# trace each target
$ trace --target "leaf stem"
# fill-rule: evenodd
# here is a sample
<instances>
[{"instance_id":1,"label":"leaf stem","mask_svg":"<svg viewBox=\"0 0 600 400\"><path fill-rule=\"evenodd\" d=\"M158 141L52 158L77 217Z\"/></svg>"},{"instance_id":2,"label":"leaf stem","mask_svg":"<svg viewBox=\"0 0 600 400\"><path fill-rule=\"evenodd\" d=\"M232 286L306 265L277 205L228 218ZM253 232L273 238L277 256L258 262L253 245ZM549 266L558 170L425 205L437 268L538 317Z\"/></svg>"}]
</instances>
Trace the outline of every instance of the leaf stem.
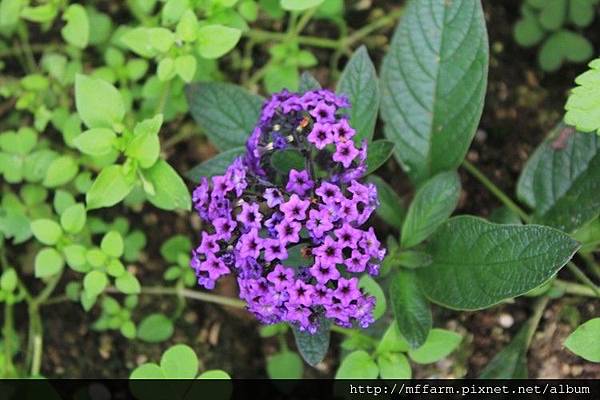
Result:
<instances>
[{"instance_id":1,"label":"leaf stem","mask_svg":"<svg viewBox=\"0 0 600 400\"><path fill-rule=\"evenodd\" d=\"M535 303L533 313L528 322L529 325L527 334L526 347L528 348L540 322L544 311L549 301L549 297L543 296Z\"/></svg>"},{"instance_id":2,"label":"leaf stem","mask_svg":"<svg viewBox=\"0 0 600 400\"><path fill-rule=\"evenodd\" d=\"M568 294L587 297L598 297L592 289L587 286L583 285L562 280L556 279L553 284L553 286L563 291Z\"/></svg>"},{"instance_id":3,"label":"leaf stem","mask_svg":"<svg viewBox=\"0 0 600 400\"><path fill-rule=\"evenodd\" d=\"M587 254L580 252L579 254L593 274L599 279L600 279L600 267L595 261L592 254Z\"/></svg>"},{"instance_id":4,"label":"leaf stem","mask_svg":"<svg viewBox=\"0 0 600 400\"><path fill-rule=\"evenodd\" d=\"M465 159L461 165L474 177L481 183L509 209L517 214L524 222L529 223L531 222L531 217L497 186L474 165Z\"/></svg>"},{"instance_id":5,"label":"leaf stem","mask_svg":"<svg viewBox=\"0 0 600 400\"><path fill-rule=\"evenodd\" d=\"M578 280L579 280L584 284L593 290L597 297L600 297L600 288L597 287L581 270L576 264L571 261L567 263L567 267L575 276Z\"/></svg>"},{"instance_id":6,"label":"leaf stem","mask_svg":"<svg viewBox=\"0 0 600 400\"><path fill-rule=\"evenodd\" d=\"M244 301L229 297L203 292L183 288L171 287L165 287L158 286L154 287L141 287L141 294L156 295L170 295L181 296L190 299L198 300L216 304L238 308L245 308L246 304ZM120 293L120 291L114 287L110 287L105 290L110 293Z\"/></svg>"},{"instance_id":7,"label":"leaf stem","mask_svg":"<svg viewBox=\"0 0 600 400\"><path fill-rule=\"evenodd\" d=\"M258 29L251 29L244 34L258 43L269 41L278 41L280 42L289 39L287 31L284 33L267 31ZM315 36L297 36L296 39L300 44L317 47L336 49L340 46L340 41L331 39L317 37Z\"/></svg>"},{"instance_id":8,"label":"leaf stem","mask_svg":"<svg viewBox=\"0 0 600 400\"><path fill-rule=\"evenodd\" d=\"M4 351L4 367L2 373L2 377L11 377L15 376L15 369L14 365L12 361L12 338L14 335L13 318L13 304L6 301L4 307L4 314L3 335L4 341L3 345Z\"/></svg>"},{"instance_id":9,"label":"leaf stem","mask_svg":"<svg viewBox=\"0 0 600 400\"><path fill-rule=\"evenodd\" d=\"M369 336L362 333L355 329L344 328L336 325L331 325L330 330L333 332L339 333L350 337L359 337L364 340L369 342L373 347L377 346L378 342L377 340Z\"/></svg>"}]
</instances>

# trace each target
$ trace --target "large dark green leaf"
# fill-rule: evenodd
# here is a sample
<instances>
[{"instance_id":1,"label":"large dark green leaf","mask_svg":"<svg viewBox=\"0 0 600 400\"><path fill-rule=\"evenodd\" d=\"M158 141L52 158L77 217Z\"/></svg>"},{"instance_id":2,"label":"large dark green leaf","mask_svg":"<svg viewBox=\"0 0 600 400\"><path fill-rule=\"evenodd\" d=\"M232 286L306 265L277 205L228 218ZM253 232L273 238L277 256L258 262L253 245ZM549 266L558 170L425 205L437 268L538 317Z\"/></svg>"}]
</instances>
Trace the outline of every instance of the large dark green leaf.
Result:
<instances>
[{"instance_id":1,"label":"large dark green leaf","mask_svg":"<svg viewBox=\"0 0 600 400\"><path fill-rule=\"evenodd\" d=\"M528 161L519 179L517 190L517 195L519 199L534 209L533 221L558 228L567 232L571 232L598 216L600 211L600 139L597 135L575 132L572 128L560 124L538 148Z\"/></svg>"},{"instance_id":2,"label":"large dark green leaf","mask_svg":"<svg viewBox=\"0 0 600 400\"><path fill-rule=\"evenodd\" d=\"M452 309L473 310L489 307L507 299L524 294L539 286L557 273L559 269L567 263L580 245L564 233L549 227L534 225L506 225L490 223L482 219L470 216L461 216L449 219L428 240L425 251L432 255L432 264L417 270L418 281L425 294L430 300Z\"/></svg>"},{"instance_id":3,"label":"large dark green leaf","mask_svg":"<svg viewBox=\"0 0 600 400\"><path fill-rule=\"evenodd\" d=\"M530 323L526 323L519 331L509 344L498 353L494 357L486 366L479 377L483 379L525 379L528 377L527 364L528 336Z\"/></svg>"},{"instance_id":4,"label":"large dark green leaf","mask_svg":"<svg viewBox=\"0 0 600 400\"><path fill-rule=\"evenodd\" d=\"M389 158L391 156L394 149L394 143L388 140L376 140L368 145L367 154L367 170L366 174L369 174L375 171L385 163Z\"/></svg>"},{"instance_id":5,"label":"large dark green leaf","mask_svg":"<svg viewBox=\"0 0 600 400\"><path fill-rule=\"evenodd\" d=\"M222 151L227 150L244 145L258 119L263 99L259 96L251 94L242 88L232 84L216 82L206 82L186 86L186 94L191 114L215 146Z\"/></svg>"},{"instance_id":6,"label":"large dark green leaf","mask_svg":"<svg viewBox=\"0 0 600 400\"><path fill-rule=\"evenodd\" d=\"M428 0L410 0L395 32L389 52L384 59L381 72L382 94L381 108L387 137L396 143L395 156L402 164L413 181L418 183L441 171L454 169L460 165L475 132L482 110L487 79L488 59L488 44L483 12L479 0L456 0L450 1Z\"/></svg>"},{"instance_id":7,"label":"large dark green leaf","mask_svg":"<svg viewBox=\"0 0 600 400\"><path fill-rule=\"evenodd\" d=\"M393 188L382 179L375 175L370 175L367 180L376 185L380 205L375 212L380 218L388 224L400 230L406 213L406 209L402 200L396 193Z\"/></svg>"},{"instance_id":8,"label":"large dark green leaf","mask_svg":"<svg viewBox=\"0 0 600 400\"><path fill-rule=\"evenodd\" d=\"M455 171L440 173L428 180L417 192L409 208L402 228L401 241L401 246L405 248L411 247L420 243L436 230L453 212L457 204L459 198L461 187L458 175Z\"/></svg>"},{"instance_id":9,"label":"large dark green leaf","mask_svg":"<svg viewBox=\"0 0 600 400\"><path fill-rule=\"evenodd\" d=\"M302 93L312 90L316 90L321 89L321 85L320 84L313 75L308 72L303 72L300 78L299 85L299 92Z\"/></svg>"},{"instance_id":10,"label":"large dark green leaf","mask_svg":"<svg viewBox=\"0 0 600 400\"><path fill-rule=\"evenodd\" d=\"M424 344L432 327L432 316L429 303L421 291L416 282L415 274L413 271L399 270L392 279L390 286L390 299L399 330L414 350Z\"/></svg>"},{"instance_id":11,"label":"large dark green leaf","mask_svg":"<svg viewBox=\"0 0 600 400\"><path fill-rule=\"evenodd\" d=\"M310 365L314 366L323 360L329 348L330 336L330 321L322 317L320 319L320 326L316 333L312 334L305 331L300 331L297 327L293 326L293 330L297 347L304 360Z\"/></svg>"},{"instance_id":12,"label":"large dark green leaf","mask_svg":"<svg viewBox=\"0 0 600 400\"><path fill-rule=\"evenodd\" d=\"M370 142L372 138L378 111L380 98L379 87L375 68L370 58L365 46L361 46L354 53L346 65L342 73L338 82L336 91L340 94L346 95L351 102L352 107L350 111L350 123L357 132L355 138L358 143L364 138Z\"/></svg>"},{"instance_id":13,"label":"large dark green leaf","mask_svg":"<svg viewBox=\"0 0 600 400\"><path fill-rule=\"evenodd\" d=\"M224 174L229 165L239 156L244 153L246 147L235 147L237 148L230 149L216 155L212 158L203 162L186 172L185 177L195 183L199 182L201 177L212 177L212 176Z\"/></svg>"}]
</instances>

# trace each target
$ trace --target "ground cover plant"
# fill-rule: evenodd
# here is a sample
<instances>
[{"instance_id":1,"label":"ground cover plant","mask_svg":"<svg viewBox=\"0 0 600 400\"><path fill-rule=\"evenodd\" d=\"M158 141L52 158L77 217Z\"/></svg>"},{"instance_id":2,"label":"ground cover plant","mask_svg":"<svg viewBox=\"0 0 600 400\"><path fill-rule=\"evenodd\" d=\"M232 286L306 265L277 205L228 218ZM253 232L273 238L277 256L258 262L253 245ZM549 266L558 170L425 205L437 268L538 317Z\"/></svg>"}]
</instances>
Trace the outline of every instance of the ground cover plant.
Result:
<instances>
[{"instance_id":1,"label":"ground cover plant","mask_svg":"<svg viewBox=\"0 0 600 400\"><path fill-rule=\"evenodd\" d=\"M600 264L600 138L598 60L571 68L560 77L539 71L534 57L512 41L512 22L518 43L534 45L549 33L540 53L540 65L547 70L560 69L562 60L583 61L591 58L598 39L560 30L567 19L580 28L596 22L583 16L595 1L555 1L551 7L527 0L520 17L518 4L486 6L472 0L380 2L266 0L56 1L0 0L0 245L2 322L0 377L249 378L335 377L340 378L481 377L498 378L600 376ZM590 46L584 54L555 54L547 49L558 34ZM497 77L514 73L515 89ZM551 352L553 363L540 364Z\"/></svg>"}]
</instances>

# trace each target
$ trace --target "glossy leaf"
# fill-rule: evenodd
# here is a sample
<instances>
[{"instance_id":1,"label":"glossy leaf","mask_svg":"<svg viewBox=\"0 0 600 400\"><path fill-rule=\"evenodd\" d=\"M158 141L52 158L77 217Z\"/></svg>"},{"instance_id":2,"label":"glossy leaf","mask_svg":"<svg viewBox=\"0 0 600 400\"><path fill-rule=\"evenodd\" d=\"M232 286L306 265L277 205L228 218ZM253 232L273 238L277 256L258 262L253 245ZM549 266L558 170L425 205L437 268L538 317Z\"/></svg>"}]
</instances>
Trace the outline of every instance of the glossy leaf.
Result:
<instances>
[{"instance_id":1,"label":"glossy leaf","mask_svg":"<svg viewBox=\"0 0 600 400\"><path fill-rule=\"evenodd\" d=\"M517 189L517 197L534 210L533 222L552 226L567 232L571 232L589 222L600 214L600 148L600 136L576 132L571 128L561 124L555 128L529 159L519 179Z\"/></svg>"},{"instance_id":2,"label":"glossy leaf","mask_svg":"<svg viewBox=\"0 0 600 400\"><path fill-rule=\"evenodd\" d=\"M399 270L393 277L390 286L390 300L398 328L413 349L420 347L426 341L428 334L432 327L432 316L429 303L418 286L414 271Z\"/></svg>"},{"instance_id":3,"label":"glossy leaf","mask_svg":"<svg viewBox=\"0 0 600 400\"><path fill-rule=\"evenodd\" d=\"M375 68L370 58L365 46L360 46L353 54L344 68L338 82L336 90L337 93L347 96L351 103L352 107L350 111L350 123L356 131L355 142L359 144L362 139L366 139L369 143L372 138L379 107L380 96L378 80Z\"/></svg>"},{"instance_id":4,"label":"glossy leaf","mask_svg":"<svg viewBox=\"0 0 600 400\"><path fill-rule=\"evenodd\" d=\"M409 208L402 228L401 239L401 247L408 248L414 246L420 243L432 234L453 212L458 202L461 187L459 178L457 172L443 172L429 179L417 192Z\"/></svg>"},{"instance_id":5,"label":"glossy leaf","mask_svg":"<svg viewBox=\"0 0 600 400\"><path fill-rule=\"evenodd\" d=\"M191 114L215 146L222 151L244 146L246 141L258 119L263 99L246 91L242 88L231 84L211 82L191 85L186 88L186 93Z\"/></svg>"},{"instance_id":6,"label":"glossy leaf","mask_svg":"<svg viewBox=\"0 0 600 400\"><path fill-rule=\"evenodd\" d=\"M113 128L120 123L124 116L125 112L125 108L122 96L116 88L109 83L101 79L78 74L75 80L75 101L77 110L83 122L90 128Z\"/></svg>"},{"instance_id":7,"label":"glossy leaf","mask_svg":"<svg viewBox=\"0 0 600 400\"><path fill-rule=\"evenodd\" d=\"M522 295L539 286L557 273L559 269L567 263L580 245L564 233L549 227L530 225L525 226L496 224L471 216L461 216L452 218L442 225L429 239L424 250L432 256L432 263L426 267L417 269L418 281L426 296L434 302L453 309L473 310L486 308L510 298Z\"/></svg>"},{"instance_id":8,"label":"glossy leaf","mask_svg":"<svg viewBox=\"0 0 600 400\"><path fill-rule=\"evenodd\" d=\"M389 53L384 58L381 74L382 92L382 117L385 123L385 136L396 144L395 155L413 181L419 183L441 171L454 169L460 165L475 133L482 110L487 80L488 58L488 43L483 12L480 1L466 0L455 0L451 2L411 0L407 4L392 40Z\"/></svg>"}]
</instances>

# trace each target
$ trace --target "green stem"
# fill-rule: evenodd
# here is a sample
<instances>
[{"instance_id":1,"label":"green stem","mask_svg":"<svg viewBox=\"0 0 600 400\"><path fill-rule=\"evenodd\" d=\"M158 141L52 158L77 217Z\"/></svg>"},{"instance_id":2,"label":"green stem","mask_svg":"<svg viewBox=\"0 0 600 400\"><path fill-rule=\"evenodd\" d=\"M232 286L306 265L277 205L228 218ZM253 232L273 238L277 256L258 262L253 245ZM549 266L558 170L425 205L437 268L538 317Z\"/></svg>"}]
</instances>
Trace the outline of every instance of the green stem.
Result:
<instances>
[{"instance_id":1,"label":"green stem","mask_svg":"<svg viewBox=\"0 0 600 400\"><path fill-rule=\"evenodd\" d=\"M372 22L366 25L360 29L354 32L350 35L344 40L344 44L348 47L359 41L370 34L375 31L386 27L393 24L404 12L404 8L399 8Z\"/></svg>"},{"instance_id":2,"label":"green stem","mask_svg":"<svg viewBox=\"0 0 600 400\"><path fill-rule=\"evenodd\" d=\"M597 278L600 279L600 267L595 261L592 255L590 254L579 253L579 254L586 264L586 265Z\"/></svg>"},{"instance_id":3,"label":"green stem","mask_svg":"<svg viewBox=\"0 0 600 400\"><path fill-rule=\"evenodd\" d=\"M330 331L338 333L351 337L359 337L364 340L369 342L375 348L379 342L376 339L362 333L355 329L344 328L336 325L331 325Z\"/></svg>"},{"instance_id":4,"label":"green stem","mask_svg":"<svg viewBox=\"0 0 600 400\"><path fill-rule=\"evenodd\" d=\"M28 358L31 364L30 374L33 378L39 376L41 368L41 362L43 351L43 327L38 307L34 304L30 304L29 311L29 340L28 347L29 345Z\"/></svg>"},{"instance_id":5,"label":"green stem","mask_svg":"<svg viewBox=\"0 0 600 400\"><path fill-rule=\"evenodd\" d=\"M276 41L280 42L289 39L287 31L284 33L267 31L258 29L251 29L245 33L245 35L258 43L269 41ZM317 47L336 49L340 46L340 41L336 40L311 36L299 36L295 38L300 44Z\"/></svg>"},{"instance_id":6,"label":"green stem","mask_svg":"<svg viewBox=\"0 0 600 400\"><path fill-rule=\"evenodd\" d=\"M317 10L317 7L307 10L298 21L298 22L294 30L295 35L299 35L306 26Z\"/></svg>"},{"instance_id":7,"label":"green stem","mask_svg":"<svg viewBox=\"0 0 600 400\"><path fill-rule=\"evenodd\" d=\"M174 295L196 300L238 308L245 308L246 304L244 301L224 296L182 288L172 287L162 287L159 286L155 287L141 287L141 294L156 295ZM108 293L120 293L116 288L110 287L106 289Z\"/></svg>"},{"instance_id":8,"label":"green stem","mask_svg":"<svg viewBox=\"0 0 600 400\"><path fill-rule=\"evenodd\" d=\"M4 349L4 360L3 377L7 378L16 376L15 368L12 359L12 337L14 336L13 315L13 305L7 301L4 306L4 314L3 335L4 341L3 345Z\"/></svg>"},{"instance_id":9,"label":"green stem","mask_svg":"<svg viewBox=\"0 0 600 400\"><path fill-rule=\"evenodd\" d=\"M30 304L36 307L43 303L48 299L55 289L59 282L62 276L63 270L61 272L52 277L48 282L43 290L36 297L31 300Z\"/></svg>"},{"instance_id":10,"label":"green stem","mask_svg":"<svg viewBox=\"0 0 600 400\"><path fill-rule=\"evenodd\" d=\"M465 159L462 164L465 169L481 183L508 208L512 211L519 215L522 220L527 223L531 222L530 216L513 201L498 187L490 180L474 165Z\"/></svg>"},{"instance_id":11,"label":"green stem","mask_svg":"<svg viewBox=\"0 0 600 400\"><path fill-rule=\"evenodd\" d=\"M156 109L155 114L158 114L163 113L164 109L165 106L170 93L171 87L171 80L168 80L164 85L162 89L158 104L157 105Z\"/></svg>"},{"instance_id":12,"label":"green stem","mask_svg":"<svg viewBox=\"0 0 600 400\"><path fill-rule=\"evenodd\" d=\"M574 274L576 278L582 282L584 284L591 288L598 297L600 297L600 288L599 288L581 271L577 265L570 261L567 265L568 269Z\"/></svg>"},{"instance_id":13,"label":"green stem","mask_svg":"<svg viewBox=\"0 0 600 400\"><path fill-rule=\"evenodd\" d=\"M588 297L594 297L592 298L598 297L592 289L587 286L575 283L564 281L558 279L554 281L553 286L563 291L567 294Z\"/></svg>"},{"instance_id":14,"label":"green stem","mask_svg":"<svg viewBox=\"0 0 600 400\"><path fill-rule=\"evenodd\" d=\"M546 296L542 296L534 305L534 310L532 315L528 321L529 327L528 326L527 338L526 342L528 348L541 320L544 311L550 299Z\"/></svg>"}]
</instances>

